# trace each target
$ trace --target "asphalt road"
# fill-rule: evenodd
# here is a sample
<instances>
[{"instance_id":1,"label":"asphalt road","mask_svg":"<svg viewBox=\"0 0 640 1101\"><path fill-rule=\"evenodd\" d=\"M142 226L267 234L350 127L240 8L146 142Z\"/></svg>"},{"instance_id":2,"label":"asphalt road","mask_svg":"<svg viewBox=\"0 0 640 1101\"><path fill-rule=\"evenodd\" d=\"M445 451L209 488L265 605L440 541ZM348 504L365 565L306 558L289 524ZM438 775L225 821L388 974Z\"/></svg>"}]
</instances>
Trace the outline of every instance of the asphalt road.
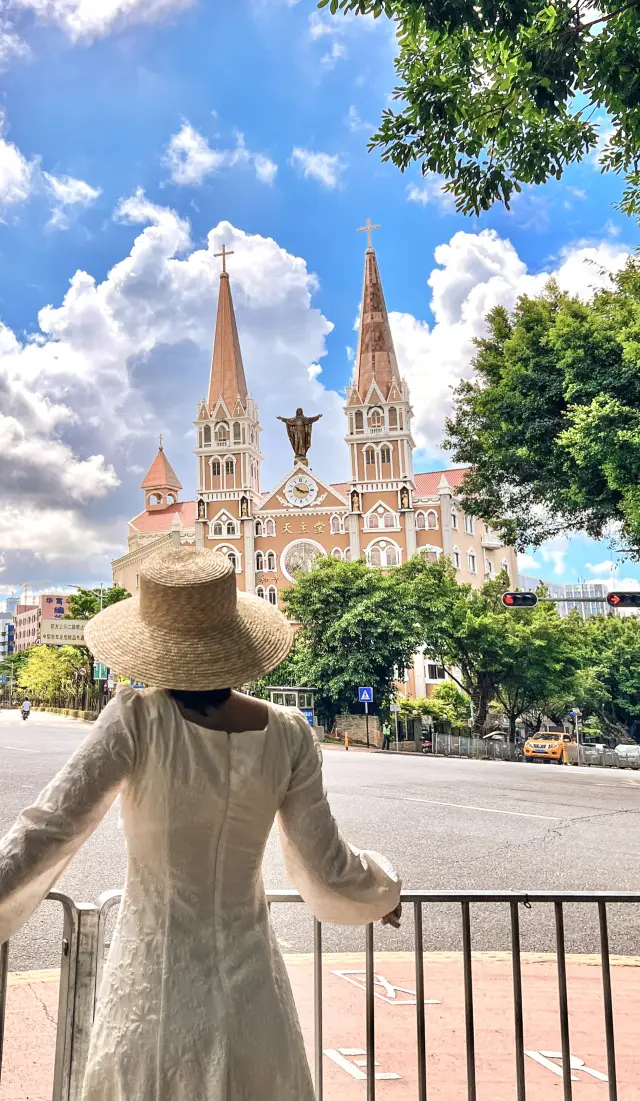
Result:
<instances>
[{"instance_id":1,"label":"asphalt road","mask_svg":"<svg viewBox=\"0 0 640 1101\"><path fill-rule=\"evenodd\" d=\"M325 774L331 805L345 836L354 844L384 852L399 870L406 888L466 890L484 889L640 891L640 774L635 772L428 758L331 748L325 751ZM35 712L25 724L13 713L0 711L0 835L6 831L21 808L28 805L86 735L86 725ZM103 891L122 886L125 872L125 846L115 806L73 861L56 888L79 901L95 901ZM10 968L16 970L55 966L59 962L61 917L59 905L45 902L12 943ZM477 949L496 950L509 948L509 909L481 904L472 910L473 945ZM426 950L460 948L460 907L432 905L423 914ZM303 906L274 906L273 916L281 943L285 951L310 951L313 922ZM617 954L640 954L640 906L614 906L610 915L611 951ZM566 913L567 949L576 952L596 951L598 946L597 917L592 907L569 906ZM521 911L523 948L546 952L554 947L553 911L549 905ZM326 926L323 940L328 951L347 951L363 948L363 930ZM276 835L271 836L263 865L265 885L274 889L288 886ZM375 942L381 950L405 949L413 946L413 914L407 913L400 932L378 928Z\"/></svg>"}]
</instances>

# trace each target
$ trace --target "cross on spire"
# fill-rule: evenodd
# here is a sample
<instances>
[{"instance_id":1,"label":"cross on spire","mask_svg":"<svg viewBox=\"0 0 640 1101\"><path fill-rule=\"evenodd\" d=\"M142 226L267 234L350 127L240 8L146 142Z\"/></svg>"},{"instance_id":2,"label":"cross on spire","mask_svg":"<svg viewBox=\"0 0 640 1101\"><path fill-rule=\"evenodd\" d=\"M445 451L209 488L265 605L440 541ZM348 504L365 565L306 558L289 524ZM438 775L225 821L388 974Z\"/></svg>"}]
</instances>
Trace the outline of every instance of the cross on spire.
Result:
<instances>
[{"instance_id":1,"label":"cross on spire","mask_svg":"<svg viewBox=\"0 0 640 1101\"><path fill-rule=\"evenodd\" d=\"M372 247L372 231L376 230L381 228L380 225L372 225L369 216L367 219L366 225L358 228L357 232L367 232L368 236L368 248L371 249Z\"/></svg>"},{"instance_id":2,"label":"cross on spire","mask_svg":"<svg viewBox=\"0 0 640 1101\"><path fill-rule=\"evenodd\" d=\"M226 275L226 257L234 254L233 250L227 250L226 245L223 243L221 247L221 252L213 255L217 258L220 257L222 258L222 273Z\"/></svg>"},{"instance_id":3,"label":"cross on spire","mask_svg":"<svg viewBox=\"0 0 640 1101\"><path fill-rule=\"evenodd\" d=\"M164 434L160 433L159 438L159 449L163 451L163 435Z\"/></svg>"}]
</instances>

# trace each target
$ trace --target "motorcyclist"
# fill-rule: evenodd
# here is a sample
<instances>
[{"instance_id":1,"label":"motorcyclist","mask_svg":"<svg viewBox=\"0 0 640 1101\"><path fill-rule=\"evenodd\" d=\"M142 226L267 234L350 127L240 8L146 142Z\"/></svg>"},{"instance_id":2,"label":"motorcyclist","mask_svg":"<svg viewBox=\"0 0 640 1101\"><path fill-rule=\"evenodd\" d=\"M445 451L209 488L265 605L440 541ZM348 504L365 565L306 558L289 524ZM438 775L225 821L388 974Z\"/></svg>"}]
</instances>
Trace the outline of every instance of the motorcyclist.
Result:
<instances>
[{"instance_id":1,"label":"motorcyclist","mask_svg":"<svg viewBox=\"0 0 640 1101\"><path fill-rule=\"evenodd\" d=\"M30 701L28 697L26 697L23 702L21 706L21 714L24 720L27 718L29 714L31 709L31 705Z\"/></svg>"}]
</instances>

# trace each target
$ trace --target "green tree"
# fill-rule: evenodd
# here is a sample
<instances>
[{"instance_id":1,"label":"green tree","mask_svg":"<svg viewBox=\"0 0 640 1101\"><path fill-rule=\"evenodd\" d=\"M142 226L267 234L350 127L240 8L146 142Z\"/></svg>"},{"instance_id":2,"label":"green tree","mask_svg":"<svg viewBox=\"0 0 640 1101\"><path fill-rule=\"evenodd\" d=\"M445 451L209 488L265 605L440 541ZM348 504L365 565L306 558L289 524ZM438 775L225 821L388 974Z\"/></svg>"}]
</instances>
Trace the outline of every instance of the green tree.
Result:
<instances>
[{"instance_id":1,"label":"green tree","mask_svg":"<svg viewBox=\"0 0 640 1101\"><path fill-rule=\"evenodd\" d=\"M463 692L453 681L449 680L436 685L431 695L424 697L410 698L399 698L400 712L402 718L410 718L423 715L428 715L438 722L448 722L455 726L466 725L471 715L470 699L467 693Z\"/></svg>"},{"instance_id":2,"label":"green tree","mask_svg":"<svg viewBox=\"0 0 640 1101\"><path fill-rule=\"evenodd\" d=\"M131 594L124 588L117 586L113 586L109 588L96 588L90 589L78 588L68 599L69 612L64 618L82 619L87 620L93 618L100 610L120 601L129 598Z\"/></svg>"},{"instance_id":3,"label":"green tree","mask_svg":"<svg viewBox=\"0 0 640 1101\"><path fill-rule=\"evenodd\" d=\"M354 711L357 706L357 686L373 686L375 707L387 707L395 696L394 683L397 672L409 665L420 638L420 627L411 614L411 599L404 573L399 568L385 573L371 569L361 560L345 563L329 557L319 558L310 572L297 574L295 585L283 594L283 602L290 617L301 624L299 638L308 655L307 677L318 690L316 701L319 718L330 729L337 714Z\"/></svg>"},{"instance_id":4,"label":"green tree","mask_svg":"<svg viewBox=\"0 0 640 1101\"><path fill-rule=\"evenodd\" d=\"M577 689L576 677L581 667L582 655L579 634L582 621L574 618L562 619L553 603L540 603L534 608L506 612L502 618L505 631L505 643L503 651L503 667L496 684L495 695L509 721L511 741L515 741L517 719L529 712L536 712L542 717L561 698L570 702Z\"/></svg>"},{"instance_id":5,"label":"green tree","mask_svg":"<svg viewBox=\"0 0 640 1101\"><path fill-rule=\"evenodd\" d=\"M87 666L87 657L84 648L72 646L52 647L46 646L32 647L27 651L27 656L17 675L18 685L38 699L49 701L56 695L64 693L78 695L82 684L90 675L90 670Z\"/></svg>"},{"instance_id":6,"label":"green tree","mask_svg":"<svg viewBox=\"0 0 640 1101\"><path fill-rule=\"evenodd\" d=\"M295 640L291 651L285 660L266 676L252 683L251 690L254 695L265 700L270 699L269 686L297 686L316 687L310 679L311 671L310 654L307 646L299 636Z\"/></svg>"},{"instance_id":7,"label":"green tree","mask_svg":"<svg viewBox=\"0 0 640 1101\"><path fill-rule=\"evenodd\" d=\"M587 621L585 632L588 666L591 676L599 689L584 692L578 705L583 712L586 720L595 719L603 732L612 740L632 738L640 742L640 621L635 617L597 616Z\"/></svg>"},{"instance_id":8,"label":"green tree","mask_svg":"<svg viewBox=\"0 0 640 1101\"><path fill-rule=\"evenodd\" d=\"M446 444L456 461L472 465L462 487L463 507L496 526L505 540L521 547L538 544L566 529L581 529L594 538L600 538L616 524L621 546L635 556L640 555L640 374L637 368L640 351L640 259L634 258L588 303L560 291L552 280L538 297L521 297L511 313L499 306L487 316L488 337L477 341L474 381L463 381L456 391L454 416L447 422Z\"/></svg>"},{"instance_id":9,"label":"green tree","mask_svg":"<svg viewBox=\"0 0 640 1101\"><path fill-rule=\"evenodd\" d=\"M318 7L360 15L385 15L396 21L399 49L395 65L399 83L393 94L401 109L384 109L381 126L369 144L403 171L418 161L424 173L440 173L459 211L477 214L497 201L507 205L523 185L540 184L552 177L560 179L567 166L602 147L599 156L602 171L624 175L626 185L619 208L630 215L640 213L640 10L635 0L605 0L596 7L582 0L387 0L320 0Z\"/></svg>"}]
</instances>

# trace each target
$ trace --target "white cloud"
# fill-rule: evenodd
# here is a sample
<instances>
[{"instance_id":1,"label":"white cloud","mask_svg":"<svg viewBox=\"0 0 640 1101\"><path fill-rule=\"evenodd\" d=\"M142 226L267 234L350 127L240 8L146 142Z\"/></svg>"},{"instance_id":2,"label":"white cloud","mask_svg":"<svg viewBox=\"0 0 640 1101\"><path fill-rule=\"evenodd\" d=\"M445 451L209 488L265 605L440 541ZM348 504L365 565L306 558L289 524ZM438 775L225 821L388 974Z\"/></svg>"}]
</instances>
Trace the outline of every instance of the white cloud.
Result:
<instances>
[{"instance_id":1,"label":"white cloud","mask_svg":"<svg viewBox=\"0 0 640 1101\"><path fill-rule=\"evenodd\" d=\"M624 265L629 252L625 246L608 240L596 244L582 243L563 250L548 271L531 274L509 240L502 238L493 230L484 230L479 233L456 232L448 242L435 248L435 265L427 281L433 294L430 303L434 321L433 326L408 313L390 312L390 319L400 366L409 383L415 416L414 426L417 443L428 455L441 457L444 418L452 412L452 391L461 379L471 377L475 348L472 339L484 335L486 314L499 303L510 310L521 294L536 294L541 291L550 275L554 275L562 288L586 298L598 287L608 284L607 271L617 270Z\"/></svg>"},{"instance_id":2,"label":"white cloud","mask_svg":"<svg viewBox=\"0 0 640 1101\"><path fill-rule=\"evenodd\" d=\"M285 475L293 463L287 436L276 417L298 407L325 414L316 427L310 460L322 478L342 478L347 462L341 396L323 386L320 366L331 324L311 302L318 283L301 258L291 255L271 239L245 233L224 221L211 230L204 247L193 249L188 223L168 208L152 203L140 190L119 205L117 218L137 227L131 249L99 282L86 272L75 272L63 301L40 310L38 336L24 341L0 324L0 484L0 544L6 553L9 580L42 575L35 559L55 562L46 571L53 581L107 580L109 557L126 549L127 519L141 509L140 472L148 468L157 446L157 432L164 431L166 452L185 486L184 497L194 497L196 477L191 424L197 400L207 389L220 262L215 257L223 241L235 252L229 266L249 388L260 407L264 446L263 485L267 488Z\"/></svg>"},{"instance_id":3,"label":"white cloud","mask_svg":"<svg viewBox=\"0 0 640 1101\"><path fill-rule=\"evenodd\" d=\"M455 213L455 201L453 196L443 190L444 178L435 173L428 173L422 180L420 185L410 184L407 189L407 201L419 203L423 205L434 204L438 205L442 211Z\"/></svg>"},{"instance_id":4,"label":"white cloud","mask_svg":"<svg viewBox=\"0 0 640 1101\"><path fill-rule=\"evenodd\" d=\"M342 42L333 41L330 50L320 58L320 64L326 69L333 69L339 60L346 60L349 56L348 51Z\"/></svg>"},{"instance_id":5,"label":"white cloud","mask_svg":"<svg viewBox=\"0 0 640 1101\"><path fill-rule=\"evenodd\" d=\"M172 181L179 186L200 186L208 176L213 175L222 169L238 167L245 168L253 166L259 181L271 185L277 172L277 165L263 154L253 154L247 149L243 135L237 132L235 146L230 149L213 149L205 138L186 120L179 131L171 137L165 156L165 162L171 170Z\"/></svg>"},{"instance_id":6,"label":"white cloud","mask_svg":"<svg viewBox=\"0 0 640 1101\"><path fill-rule=\"evenodd\" d=\"M569 538L562 536L558 536L549 540L540 546L539 552L544 562L553 566L553 572L557 575L563 575L566 571L566 557L569 550Z\"/></svg>"},{"instance_id":7,"label":"white cloud","mask_svg":"<svg viewBox=\"0 0 640 1101\"><path fill-rule=\"evenodd\" d=\"M11 60L18 59L28 59L31 55L30 49L26 42L17 34L11 24L2 21L0 16L0 69L4 69Z\"/></svg>"},{"instance_id":8,"label":"white cloud","mask_svg":"<svg viewBox=\"0 0 640 1101\"><path fill-rule=\"evenodd\" d=\"M618 569L618 563L612 560L606 560L596 564L586 563L586 569L595 574L611 574Z\"/></svg>"},{"instance_id":9,"label":"white cloud","mask_svg":"<svg viewBox=\"0 0 640 1101\"><path fill-rule=\"evenodd\" d=\"M154 21L189 7L194 0L15 0L15 7L19 6L30 11L39 19L59 26L72 41L90 41L132 24Z\"/></svg>"},{"instance_id":10,"label":"white cloud","mask_svg":"<svg viewBox=\"0 0 640 1101\"><path fill-rule=\"evenodd\" d=\"M71 207L87 208L101 195L101 189L93 187L85 181L69 176L55 176L44 171L42 175L53 198L53 209L49 223L50 227L61 229L66 228L68 224L66 208Z\"/></svg>"},{"instance_id":11,"label":"white cloud","mask_svg":"<svg viewBox=\"0 0 640 1101\"><path fill-rule=\"evenodd\" d=\"M17 146L7 140L3 135L5 128L5 119L4 114L0 108L0 205L17 203L25 201L28 197L32 188L33 165L27 160Z\"/></svg>"},{"instance_id":12,"label":"white cloud","mask_svg":"<svg viewBox=\"0 0 640 1101\"><path fill-rule=\"evenodd\" d=\"M518 556L518 568L521 573L536 573L540 572L542 568L542 564L537 561L534 557L526 553L520 553Z\"/></svg>"},{"instance_id":13,"label":"white cloud","mask_svg":"<svg viewBox=\"0 0 640 1101\"><path fill-rule=\"evenodd\" d=\"M355 105L350 105L348 114L344 122L352 132L365 131L372 133L375 128L374 125L369 122L362 120Z\"/></svg>"},{"instance_id":14,"label":"white cloud","mask_svg":"<svg viewBox=\"0 0 640 1101\"><path fill-rule=\"evenodd\" d=\"M305 178L314 178L328 188L334 188L338 185L341 174L345 166L341 163L339 155L332 155L322 152L313 152L301 147L297 147L292 150L291 161L292 165L300 170Z\"/></svg>"}]
</instances>

